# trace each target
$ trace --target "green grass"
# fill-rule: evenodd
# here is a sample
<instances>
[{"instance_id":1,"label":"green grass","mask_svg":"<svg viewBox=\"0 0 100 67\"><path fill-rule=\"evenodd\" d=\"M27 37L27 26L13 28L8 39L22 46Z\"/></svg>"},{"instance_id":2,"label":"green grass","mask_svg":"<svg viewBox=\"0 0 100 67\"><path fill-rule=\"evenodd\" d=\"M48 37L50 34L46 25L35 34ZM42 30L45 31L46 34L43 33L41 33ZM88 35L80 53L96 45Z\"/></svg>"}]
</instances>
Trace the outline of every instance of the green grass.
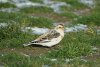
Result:
<instances>
[{"instance_id":1,"label":"green grass","mask_svg":"<svg viewBox=\"0 0 100 67\"><path fill-rule=\"evenodd\" d=\"M50 7L46 7L40 6L42 7L38 6L40 7L29 7L21 9L21 12L30 13L48 13L53 12L53 9L49 8Z\"/></svg>"},{"instance_id":2,"label":"green grass","mask_svg":"<svg viewBox=\"0 0 100 67\"><path fill-rule=\"evenodd\" d=\"M2 22L6 23L4 22L9 23L18 23L18 24L20 27L23 26L21 27L26 26L30 26L35 27L33 26L42 27L46 27L51 28L52 27L52 23L55 22L51 19L43 17L35 17L33 16L31 17L24 13L9 13L1 12L0 15L0 20L1 24Z\"/></svg>"},{"instance_id":3,"label":"green grass","mask_svg":"<svg viewBox=\"0 0 100 67\"><path fill-rule=\"evenodd\" d=\"M95 0L95 4L96 2L95 7L92 11L94 13L100 13L100 6L99 8L100 4L100 1L96 0Z\"/></svg>"},{"instance_id":4,"label":"green grass","mask_svg":"<svg viewBox=\"0 0 100 67\"><path fill-rule=\"evenodd\" d=\"M78 16L71 12L70 12L67 11L58 15L62 16L67 17L71 19L75 18L79 17Z\"/></svg>"},{"instance_id":5,"label":"green grass","mask_svg":"<svg viewBox=\"0 0 100 67\"><path fill-rule=\"evenodd\" d=\"M0 8L10 8L11 7L15 8L16 6L14 4L6 3L0 3Z\"/></svg>"},{"instance_id":6,"label":"green grass","mask_svg":"<svg viewBox=\"0 0 100 67\"><path fill-rule=\"evenodd\" d=\"M90 15L83 16L79 18L78 19L76 22L77 23L85 24L90 25L95 25L100 26L100 22L99 21L100 17L100 13L94 13Z\"/></svg>"},{"instance_id":7,"label":"green grass","mask_svg":"<svg viewBox=\"0 0 100 67\"><path fill-rule=\"evenodd\" d=\"M100 26L100 21L99 23L100 15L100 9L99 5L100 5L98 0L95 0L96 6L95 4L95 8L91 10L91 14L87 15L84 15L79 18L78 19L76 22L77 23L85 24L90 26L93 25Z\"/></svg>"},{"instance_id":8,"label":"green grass","mask_svg":"<svg viewBox=\"0 0 100 67\"><path fill-rule=\"evenodd\" d=\"M99 62L100 64L100 58L94 61L90 61L86 62L81 60L82 59L77 58L79 59L75 59L69 62L66 62L64 58L63 60L61 59L57 59L57 61L50 61L52 60L45 58L47 57L43 57L39 58L41 57L36 57L24 56L23 54L12 52L11 52L7 54L4 54L4 56L0 56L0 60L1 58L0 62L3 62L3 66L4 65L8 67L40 67L44 65L50 66L53 67L61 67L65 66L72 67L99 67L100 66Z\"/></svg>"},{"instance_id":9,"label":"green grass","mask_svg":"<svg viewBox=\"0 0 100 67\"><path fill-rule=\"evenodd\" d=\"M30 1L34 2L38 3L36 2L42 3L44 1L40 0L30 0Z\"/></svg>"},{"instance_id":10,"label":"green grass","mask_svg":"<svg viewBox=\"0 0 100 67\"><path fill-rule=\"evenodd\" d=\"M32 60L28 57L26 57L22 55L14 53L9 53L9 54L4 56L4 58L3 56L1 61L5 63L6 63L5 66L12 67L31 67L32 63L29 61ZM1 55L0 58L1 60Z\"/></svg>"},{"instance_id":11,"label":"green grass","mask_svg":"<svg viewBox=\"0 0 100 67\"><path fill-rule=\"evenodd\" d=\"M23 47L22 44L24 44L24 43L29 41L33 39L35 36L36 38L36 35L32 35L27 33L23 33L21 30L21 29L20 25L16 24L11 24L6 27L0 27L0 35L3 35L1 36L0 37L0 48L12 48Z\"/></svg>"}]
</instances>

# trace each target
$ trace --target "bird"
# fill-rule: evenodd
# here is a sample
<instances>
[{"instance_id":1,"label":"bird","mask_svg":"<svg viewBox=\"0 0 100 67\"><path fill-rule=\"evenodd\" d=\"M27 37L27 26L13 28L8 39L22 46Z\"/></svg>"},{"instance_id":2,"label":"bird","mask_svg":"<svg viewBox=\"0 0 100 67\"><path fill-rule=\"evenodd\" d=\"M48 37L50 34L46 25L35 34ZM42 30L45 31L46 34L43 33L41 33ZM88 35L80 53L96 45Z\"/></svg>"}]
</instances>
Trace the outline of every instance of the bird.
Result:
<instances>
[{"instance_id":1,"label":"bird","mask_svg":"<svg viewBox=\"0 0 100 67\"><path fill-rule=\"evenodd\" d=\"M52 29L45 33L41 35L36 39L32 41L27 44L22 44L25 46L34 45L32 44L39 45L47 47L51 47L58 44L64 37L64 25L63 24L59 24L53 29Z\"/></svg>"}]
</instances>

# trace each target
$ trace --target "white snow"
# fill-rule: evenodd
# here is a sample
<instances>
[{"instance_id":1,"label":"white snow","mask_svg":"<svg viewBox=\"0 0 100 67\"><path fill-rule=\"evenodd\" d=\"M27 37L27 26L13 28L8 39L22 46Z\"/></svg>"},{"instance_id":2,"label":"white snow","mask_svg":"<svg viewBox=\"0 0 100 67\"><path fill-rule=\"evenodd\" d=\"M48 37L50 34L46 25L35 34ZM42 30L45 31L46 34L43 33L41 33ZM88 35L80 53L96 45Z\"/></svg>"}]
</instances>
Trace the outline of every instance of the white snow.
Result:
<instances>
[{"instance_id":1,"label":"white snow","mask_svg":"<svg viewBox=\"0 0 100 67\"><path fill-rule=\"evenodd\" d=\"M32 27L24 27L26 28L22 29L22 31L27 32L29 30L31 30L33 34L38 34L38 35L46 33L46 32L50 30L48 28L44 28Z\"/></svg>"},{"instance_id":2,"label":"white snow","mask_svg":"<svg viewBox=\"0 0 100 67\"><path fill-rule=\"evenodd\" d=\"M64 2L53 1L49 0L43 0L43 3L50 7L54 10L54 12L58 13L62 13L63 11L59 8L62 6L68 6L68 7L72 6Z\"/></svg>"},{"instance_id":3,"label":"white snow","mask_svg":"<svg viewBox=\"0 0 100 67\"><path fill-rule=\"evenodd\" d=\"M12 3L16 5L18 8L22 8L32 6L43 6L43 5L39 3L35 3L28 0L12 0Z\"/></svg>"},{"instance_id":4,"label":"white snow","mask_svg":"<svg viewBox=\"0 0 100 67\"><path fill-rule=\"evenodd\" d=\"M7 3L9 1L7 0L0 0L0 3Z\"/></svg>"},{"instance_id":5,"label":"white snow","mask_svg":"<svg viewBox=\"0 0 100 67\"><path fill-rule=\"evenodd\" d=\"M93 8L95 4L94 1L95 0L80 0L80 2L87 5L92 8Z\"/></svg>"},{"instance_id":6,"label":"white snow","mask_svg":"<svg viewBox=\"0 0 100 67\"><path fill-rule=\"evenodd\" d=\"M81 59L81 61L87 62L87 60L85 59Z\"/></svg>"},{"instance_id":7,"label":"white snow","mask_svg":"<svg viewBox=\"0 0 100 67\"><path fill-rule=\"evenodd\" d=\"M97 50L98 48L94 46L91 46L93 51Z\"/></svg>"},{"instance_id":8,"label":"white snow","mask_svg":"<svg viewBox=\"0 0 100 67\"><path fill-rule=\"evenodd\" d=\"M76 32L82 30L87 30L88 29L87 26L88 25L78 24L74 26L69 28L66 27L65 30L65 32Z\"/></svg>"},{"instance_id":9,"label":"white snow","mask_svg":"<svg viewBox=\"0 0 100 67\"><path fill-rule=\"evenodd\" d=\"M57 59L49 59L52 61L57 61Z\"/></svg>"},{"instance_id":10,"label":"white snow","mask_svg":"<svg viewBox=\"0 0 100 67\"><path fill-rule=\"evenodd\" d=\"M0 27L5 27L9 25L6 23L0 23Z\"/></svg>"},{"instance_id":11,"label":"white snow","mask_svg":"<svg viewBox=\"0 0 100 67\"><path fill-rule=\"evenodd\" d=\"M51 4L51 6L50 6L54 11L54 12L58 13L62 13L63 11L60 10L61 5L62 6L66 6L66 3L64 2L56 2L55 4Z\"/></svg>"},{"instance_id":12,"label":"white snow","mask_svg":"<svg viewBox=\"0 0 100 67\"><path fill-rule=\"evenodd\" d=\"M67 63L75 59L65 59L65 60Z\"/></svg>"},{"instance_id":13,"label":"white snow","mask_svg":"<svg viewBox=\"0 0 100 67\"><path fill-rule=\"evenodd\" d=\"M100 29L97 29L97 34L100 34Z\"/></svg>"}]
</instances>

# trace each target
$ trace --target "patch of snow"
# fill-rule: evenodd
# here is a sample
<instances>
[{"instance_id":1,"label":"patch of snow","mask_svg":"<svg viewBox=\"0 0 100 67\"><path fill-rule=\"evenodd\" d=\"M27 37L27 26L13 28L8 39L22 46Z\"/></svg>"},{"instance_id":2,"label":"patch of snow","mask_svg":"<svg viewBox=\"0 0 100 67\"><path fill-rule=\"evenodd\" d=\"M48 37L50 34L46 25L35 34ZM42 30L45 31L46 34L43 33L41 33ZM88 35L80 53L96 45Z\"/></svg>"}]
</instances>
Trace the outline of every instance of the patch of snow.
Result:
<instances>
[{"instance_id":1,"label":"patch of snow","mask_svg":"<svg viewBox=\"0 0 100 67\"><path fill-rule=\"evenodd\" d=\"M20 10L17 8L1 8L0 11L5 12L11 13L12 12L18 12Z\"/></svg>"},{"instance_id":2,"label":"patch of snow","mask_svg":"<svg viewBox=\"0 0 100 67\"><path fill-rule=\"evenodd\" d=\"M76 32L82 30L87 30L88 29L87 26L88 25L78 24L76 26L68 28L65 28L65 32Z\"/></svg>"},{"instance_id":3,"label":"patch of snow","mask_svg":"<svg viewBox=\"0 0 100 67\"><path fill-rule=\"evenodd\" d=\"M4 54L1 54L1 56L4 56Z\"/></svg>"},{"instance_id":4,"label":"patch of snow","mask_svg":"<svg viewBox=\"0 0 100 67\"><path fill-rule=\"evenodd\" d=\"M93 51L97 50L98 48L94 46L91 46Z\"/></svg>"},{"instance_id":5,"label":"patch of snow","mask_svg":"<svg viewBox=\"0 0 100 67\"><path fill-rule=\"evenodd\" d=\"M51 59L51 61L57 61L57 59Z\"/></svg>"},{"instance_id":6,"label":"patch of snow","mask_svg":"<svg viewBox=\"0 0 100 67\"><path fill-rule=\"evenodd\" d=\"M53 9L54 11L54 12L58 13L62 13L63 11L59 8L62 6L68 6L68 7L72 6L64 2L60 2L48 0L43 0L43 3L47 5Z\"/></svg>"},{"instance_id":7,"label":"patch of snow","mask_svg":"<svg viewBox=\"0 0 100 67\"><path fill-rule=\"evenodd\" d=\"M75 59L65 59L65 60L67 63Z\"/></svg>"},{"instance_id":8,"label":"patch of snow","mask_svg":"<svg viewBox=\"0 0 100 67\"><path fill-rule=\"evenodd\" d=\"M62 6L66 6L66 3L64 2L60 2L53 4L50 6L54 11L54 12L58 13L62 13L63 11L60 10L61 5Z\"/></svg>"},{"instance_id":9,"label":"patch of snow","mask_svg":"<svg viewBox=\"0 0 100 67\"><path fill-rule=\"evenodd\" d=\"M6 23L0 23L0 27L5 27L9 25Z\"/></svg>"},{"instance_id":10,"label":"patch of snow","mask_svg":"<svg viewBox=\"0 0 100 67\"><path fill-rule=\"evenodd\" d=\"M98 29L97 32L97 34L100 34L100 29Z\"/></svg>"},{"instance_id":11,"label":"patch of snow","mask_svg":"<svg viewBox=\"0 0 100 67\"><path fill-rule=\"evenodd\" d=\"M92 8L93 8L95 4L94 1L95 0L80 0L80 2L87 5Z\"/></svg>"},{"instance_id":12,"label":"patch of snow","mask_svg":"<svg viewBox=\"0 0 100 67\"><path fill-rule=\"evenodd\" d=\"M12 51L16 49L14 48L11 49Z\"/></svg>"},{"instance_id":13,"label":"patch of snow","mask_svg":"<svg viewBox=\"0 0 100 67\"><path fill-rule=\"evenodd\" d=\"M24 27L26 28L21 30L27 32L29 30L31 30L33 34L37 34L40 35L45 33L50 30L48 28L44 28L32 27Z\"/></svg>"},{"instance_id":14,"label":"patch of snow","mask_svg":"<svg viewBox=\"0 0 100 67\"><path fill-rule=\"evenodd\" d=\"M14 4L19 8L21 8L33 6L43 6L43 4L38 3L34 3L28 0L12 0L13 5Z\"/></svg>"},{"instance_id":15,"label":"patch of snow","mask_svg":"<svg viewBox=\"0 0 100 67\"><path fill-rule=\"evenodd\" d=\"M81 61L87 62L87 60L85 59L81 59Z\"/></svg>"},{"instance_id":16,"label":"patch of snow","mask_svg":"<svg viewBox=\"0 0 100 67\"><path fill-rule=\"evenodd\" d=\"M7 0L0 0L0 3L7 3L9 1Z\"/></svg>"},{"instance_id":17,"label":"patch of snow","mask_svg":"<svg viewBox=\"0 0 100 67\"><path fill-rule=\"evenodd\" d=\"M0 67L5 67L5 65L0 64Z\"/></svg>"}]
</instances>

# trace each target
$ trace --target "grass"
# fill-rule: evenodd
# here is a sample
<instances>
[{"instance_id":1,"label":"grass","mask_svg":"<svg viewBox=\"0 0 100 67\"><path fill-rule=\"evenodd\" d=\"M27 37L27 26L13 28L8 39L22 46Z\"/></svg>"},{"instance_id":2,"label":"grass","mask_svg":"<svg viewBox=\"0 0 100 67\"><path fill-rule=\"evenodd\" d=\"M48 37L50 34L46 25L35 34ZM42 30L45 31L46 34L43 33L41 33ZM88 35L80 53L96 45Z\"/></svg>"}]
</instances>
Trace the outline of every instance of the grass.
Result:
<instances>
[{"instance_id":1,"label":"grass","mask_svg":"<svg viewBox=\"0 0 100 67\"><path fill-rule=\"evenodd\" d=\"M38 3L36 2L42 3L44 1L40 0L30 0L30 1L34 2Z\"/></svg>"},{"instance_id":2,"label":"grass","mask_svg":"<svg viewBox=\"0 0 100 67\"><path fill-rule=\"evenodd\" d=\"M31 67L29 66L33 63L28 63L30 62L30 58L28 58L22 55L14 53L10 53L7 55L4 56L6 57L2 57L2 62L5 62L6 63L5 66L14 67ZM12 61L16 60L15 61L15 62ZM8 63L11 62L13 63ZM1 58L1 57L0 56L0 58ZM15 66L15 64L16 64L16 65Z\"/></svg>"},{"instance_id":3,"label":"grass","mask_svg":"<svg viewBox=\"0 0 100 67\"><path fill-rule=\"evenodd\" d=\"M75 13L69 12L65 12L61 14L58 15L62 16L70 18L70 19L77 18L77 15L73 14Z\"/></svg>"},{"instance_id":4,"label":"grass","mask_svg":"<svg viewBox=\"0 0 100 67\"><path fill-rule=\"evenodd\" d=\"M2 22L4 22L8 23L6 22L10 23L14 23L12 22L17 23L19 23L17 24L21 27L26 26L32 26L33 27L37 25L37 27L46 27L51 28L51 26L54 21L51 19L50 19L43 17L35 17L33 16L31 17L24 13L9 13L1 12L0 15L0 21Z\"/></svg>"},{"instance_id":5,"label":"grass","mask_svg":"<svg viewBox=\"0 0 100 67\"><path fill-rule=\"evenodd\" d=\"M30 13L43 13L41 12L46 13L54 12L52 11L54 10L48 7L46 7L40 6L42 7L38 6L36 7L30 7L21 9L21 12Z\"/></svg>"},{"instance_id":6,"label":"grass","mask_svg":"<svg viewBox=\"0 0 100 67\"><path fill-rule=\"evenodd\" d=\"M100 8L97 6L99 6L99 2L96 0L95 3L96 3L95 7L91 12L91 14L87 15L89 14L85 15L82 15L84 16L79 17L77 21L75 21L73 22L84 24L91 26L92 25L100 26L100 21L99 23L100 15L100 9L99 11Z\"/></svg>"},{"instance_id":7,"label":"grass","mask_svg":"<svg viewBox=\"0 0 100 67\"><path fill-rule=\"evenodd\" d=\"M9 48L22 47L21 43L22 45L26 40L26 42L29 41L31 40L29 39L33 40L30 38L34 38L35 36L30 35L26 33L23 33L21 30L21 29L20 25L16 24L18 25L12 24L10 25L9 25L6 27L0 27L0 35L3 35L1 36L0 37L0 48Z\"/></svg>"},{"instance_id":8,"label":"grass","mask_svg":"<svg viewBox=\"0 0 100 67\"><path fill-rule=\"evenodd\" d=\"M8 67L40 67L46 64L49 63L48 65L53 65L53 66L56 66L55 63L51 63L50 60L47 60L46 58L39 58L39 57L26 57L27 56L21 55L22 54L10 53L7 55L4 56L4 57L2 57L2 62L5 62L6 63L5 66L8 66ZM10 62L12 62L11 64ZM1 58L1 57L0 57ZM15 60L15 61L14 61ZM14 61L14 62L13 61ZM50 62L50 63L49 62Z\"/></svg>"},{"instance_id":9,"label":"grass","mask_svg":"<svg viewBox=\"0 0 100 67\"><path fill-rule=\"evenodd\" d=\"M0 8L10 8L11 7L15 8L16 6L14 4L6 3L0 3Z\"/></svg>"},{"instance_id":10,"label":"grass","mask_svg":"<svg viewBox=\"0 0 100 67\"><path fill-rule=\"evenodd\" d=\"M66 35L65 36L65 37L61 43L59 44L60 48L56 50L53 50L53 51L49 53L49 57L53 57L58 58L56 57L61 58L73 58L86 55L90 54L92 51L91 50L91 46L95 46L99 44L99 39L100 35L96 35L96 33L92 33L92 34L89 32L79 32L75 33L70 33Z\"/></svg>"},{"instance_id":11,"label":"grass","mask_svg":"<svg viewBox=\"0 0 100 67\"><path fill-rule=\"evenodd\" d=\"M83 16L79 18L78 19L76 22L77 23L85 24L90 25L95 25L100 26L100 22L99 21L100 17L100 13L94 13L90 15Z\"/></svg>"}]
</instances>

